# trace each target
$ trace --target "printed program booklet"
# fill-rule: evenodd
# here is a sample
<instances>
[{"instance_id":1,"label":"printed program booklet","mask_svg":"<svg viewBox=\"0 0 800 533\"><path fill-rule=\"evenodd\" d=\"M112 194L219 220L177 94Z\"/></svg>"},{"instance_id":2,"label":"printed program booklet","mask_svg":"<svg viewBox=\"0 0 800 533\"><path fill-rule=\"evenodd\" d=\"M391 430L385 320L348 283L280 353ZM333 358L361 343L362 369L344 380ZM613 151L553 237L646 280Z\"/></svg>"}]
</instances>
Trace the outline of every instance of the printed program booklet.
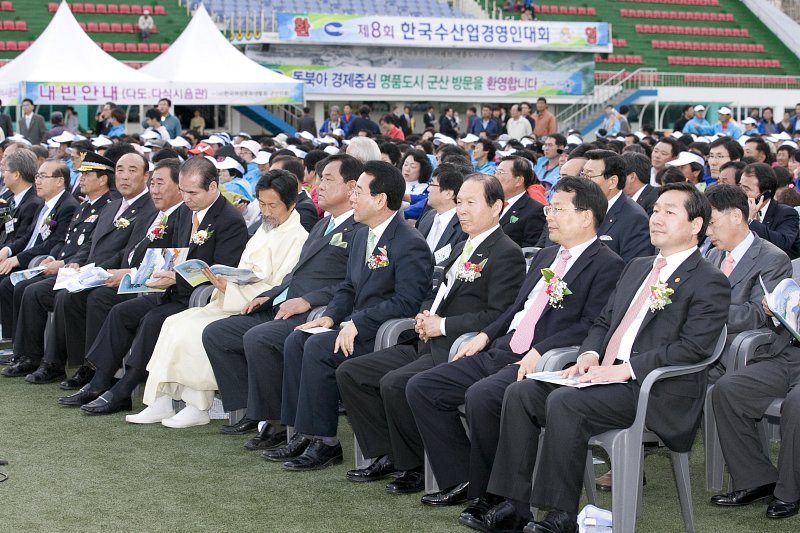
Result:
<instances>
[{"instance_id":1,"label":"printed program booklet","mask_svg":"<svg viewBox=\"0 0 800 533\"><path fill-rule=\"evenodd\" d=\"M146 286L146 282L152 279L153 275L158 272L165 272L171 270L186 259L188 252L188 248L149 248L146 252L141 264L138 268L133 269L132 273L123 276L117 294L147 293L157 293L164 292L164 289L157 289Z\"/></svg>"},{"instance_id":2,"label":"printed program booklet","mask_svg":"<svg viewBox=\"0 0 800 533\"><path fill-rule=\"evenodd\" d=\"M192 259L183 262L175 267L175 272L182 276L193 288L203 283L210 281L203 272L203 269L208 268L216 276L223 277L232 282L239 284L249 284L257 282L262 280L252 270L246 269L236 268L224 265L216 265L210 266L205 262L199 259Z\"/></svg>"},{"instance_id":3,"label":"printed program booklet","mask_svg":"<svg viewBox=\"0 0 800 533\"><path fill-rule=\"evenodd\" d=\"M783 279L770 294L766 287L763 280L759 275L759 279L766 298L767 304L776 319L798 340L800 340L800 334L798 331L800 324L800 286L791 278Z\"/></svg>"}]
</instances>

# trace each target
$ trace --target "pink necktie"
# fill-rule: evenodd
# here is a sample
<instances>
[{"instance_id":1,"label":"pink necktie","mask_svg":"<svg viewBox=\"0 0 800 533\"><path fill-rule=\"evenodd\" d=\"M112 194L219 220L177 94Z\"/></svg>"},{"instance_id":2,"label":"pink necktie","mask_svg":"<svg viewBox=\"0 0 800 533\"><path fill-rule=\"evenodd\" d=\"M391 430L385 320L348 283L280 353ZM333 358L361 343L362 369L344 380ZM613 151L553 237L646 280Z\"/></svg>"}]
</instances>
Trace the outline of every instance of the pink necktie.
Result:
<instances>
[{"instance_id":1,"label":"pink necktie","mask_svg":"<svg viewBox=\"0 0 800 533\"><path fill-rule=\"evenodd\" d=\"M535 299L528 311L522 319L510 341L510 347L514 353L521 354L525 353L530 349L533 339L535 326L545 309L549 301L549 296L544 285ZM562 278L565 272L567 264L571 256L570 252L565 249L560 252L560 258L555 269L555 274L558 278Z\"/></svg>"},{"instance_id":2,"label":"pink necktie","mask_svg":"<svg viewBox=\"0 0 800 533\"><path fill-rule=\"evenodd\" d=\"M656 284L661 270L666 265L666 261L663 257L659 257L656 261L652 270L637 298L632 303L608 343L602 363L603 366L612 365L619 354L622 338L634 322L651 293L650 287Z\"/></svg>"},{"instance_id":3,"label":"pink necktie","mask_svg":"<svg viewBox=\"0 0 800 533\"><path fill-rule=\"evenodd\" d=\"M729 251L726 255L724 262L722 272L728 277L730 276L734 267L734 260L732 255Z\"/></svg>"},{"instance_id":4,"label":"pink necktie","mask_svg":"<svg viewBox=\"0 0 800 533\"><path fill-rule=\"evenodd\" d=\"M115 216L114 220L116 221L128 208L129 204L127 200L123 198L123 201L118 211Z\"/></svg>"}]
</instances>

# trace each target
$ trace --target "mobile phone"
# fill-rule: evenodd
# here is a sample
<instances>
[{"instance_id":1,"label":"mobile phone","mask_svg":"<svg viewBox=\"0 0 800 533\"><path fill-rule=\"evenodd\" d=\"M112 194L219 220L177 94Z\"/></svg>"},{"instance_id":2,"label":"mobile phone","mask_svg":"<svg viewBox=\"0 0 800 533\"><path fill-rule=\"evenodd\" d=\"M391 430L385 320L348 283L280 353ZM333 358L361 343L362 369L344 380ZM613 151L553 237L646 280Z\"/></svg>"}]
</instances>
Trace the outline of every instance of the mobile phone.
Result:
<instances>
[{"instance_id":1,"label":"mobile phone","mask_svg":"<svg viewBox=\"0 0 800 533\"><path fill-rule=\"evenodd\" d=\"M764 194L760 194L755 200L756 205L757 204L761 204L763 201L765 197Z\"/></svg>"}]
</instances>

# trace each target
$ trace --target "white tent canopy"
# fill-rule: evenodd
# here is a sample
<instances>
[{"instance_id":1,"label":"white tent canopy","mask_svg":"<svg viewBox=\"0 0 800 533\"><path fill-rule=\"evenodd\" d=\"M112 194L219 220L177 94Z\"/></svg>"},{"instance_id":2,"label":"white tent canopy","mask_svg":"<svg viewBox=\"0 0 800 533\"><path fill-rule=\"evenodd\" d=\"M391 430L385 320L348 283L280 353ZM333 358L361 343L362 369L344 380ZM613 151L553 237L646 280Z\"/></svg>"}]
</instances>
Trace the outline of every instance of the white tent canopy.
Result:
<instances>
[{"instance_id":1,"label":"white tent canopy","mask_svg":"<svg viewBox=\"0 0 800 533\"><path fill-rule=\"evenodd\" d=\"M167 80L172 88L174 103L197 103L197 93L205 90L207 94L203 99L210 103L238 105L247 104L266 104L303 103L303 83L264 67L248 58L231 44L220 32L204 7L201 3L184 31L166 51L140 70L157 78Z\"/></svg>"},{"instance_id":2,"label":"white tent canopy","mask_svg":"<svg viewBox=\"0 0 800 533\"><path fill-rule=\"evenodd\" d=\"M151 103L158 98L158 87L166 85L158 79L129 67L103 51L82 29L74 17L66 2L62 2L53 18L41 35L19 56L0 69L0 94L4 103L15 104L15 100L27 97L38 103L62 103L85 104L101 103L109 100L125 103ZM150 90L156 90L155 97L149 94Z\"/></svg>"}]
</instances>

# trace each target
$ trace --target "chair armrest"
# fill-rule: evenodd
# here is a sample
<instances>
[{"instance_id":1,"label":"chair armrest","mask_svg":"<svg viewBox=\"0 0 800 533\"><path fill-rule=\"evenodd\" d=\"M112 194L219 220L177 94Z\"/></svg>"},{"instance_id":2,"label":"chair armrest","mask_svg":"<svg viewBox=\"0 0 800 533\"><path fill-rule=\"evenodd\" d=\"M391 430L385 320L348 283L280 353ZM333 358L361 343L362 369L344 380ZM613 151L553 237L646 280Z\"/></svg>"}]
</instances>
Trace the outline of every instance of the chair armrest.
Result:
<instances>
[{"instance_id":1,"label":"chair armrest","mask_svg":"<svg viewBox=\"0 0 800 533\"><path fill-rule=\"evenodd\" d=\"M535 369L536 372L547 371L556 371L561 370L571 364L576 362L579 355L579 346L571 346L567 347L552 349L543 354L537 363Z\"/></svg>"},{"instance_id":2,"label":"chair armrest","mask_svg":"<svg viewBox=\"0 0 800 533\"><path fill-rule=\"evenodd\" d=\"M773 343L776 337L776 333L770 329L762 328L764 329L752 330L743 332L737 335L732 344L730 350L734 353L729 360L733 363L728 371L729 372L745 367L748 360L753 357L757 349L763 346Z\"/></svg>"},{"instance_id":3,"label":"chair armrest","mask_svg":"<svg viewBox=\"0 0 800 533\"><path fill-rule=\"evenodd\" d=\"M467 342L476 336L477 336L478 332L468 332L461 335L455 340L451 346L449 353L448 362L452 361L454 357L458 352L463 344Z\"/></svg>"},{"instance_id":4,"label":"chair armrest","mask_svg":"<svg viewBox=\"0 0 800 533\"><path fill-rule=\"evenodd\" d=\"M208 304L214 289L214 285L202 285L195 288L190 296L189 305L190 308L197 307L202 307Z\"/></svg>"},{"instance_id":5,"label":"chair armrest","mask_svg":"<svg viewBox=\"0 0 800 533\"><path fill-rule=\"evenodd\" d=\"M445 275L444 268L441 266L434 266L434 269L432 277L432 290L434 295L437 292L439 287L444 279Z\"/></svg>"},{"instance_id":6,"label":"chair armrest","mask_svg":"<svg viewBox=\"0 0 800 533\"><path fill-rule=\"evenodd\" d=\"M393 346L397 343L400 336L403 332L414 329L415 323L415 318L402 318L400 319L393 319L386 322L381 325L375 337L375 345L374 350L377 351Z\"/></svg>"},{"instance_id":7,"label":"chair armrest","mask_svg":"<svg viewBox=\"0 0 800 533\"><path fill-rule=\"evenodd\" d=\"M49 257L48 255L38 255L40 256L36 256L29 262L28 267L29 268L40 266L43 261Z\"/></svg>"},{"instance_id":8,"label":"chair armrest","mask_svg":"<svg viewBox=\"0 0 800 533\"><path fill-rule=\"evenodd\" d=\"M311 310L307 318L307 321L311 321L321 317L323 315L325 311L327 306L319 306L312 309Z\"/></svg>"}]
</instances>

